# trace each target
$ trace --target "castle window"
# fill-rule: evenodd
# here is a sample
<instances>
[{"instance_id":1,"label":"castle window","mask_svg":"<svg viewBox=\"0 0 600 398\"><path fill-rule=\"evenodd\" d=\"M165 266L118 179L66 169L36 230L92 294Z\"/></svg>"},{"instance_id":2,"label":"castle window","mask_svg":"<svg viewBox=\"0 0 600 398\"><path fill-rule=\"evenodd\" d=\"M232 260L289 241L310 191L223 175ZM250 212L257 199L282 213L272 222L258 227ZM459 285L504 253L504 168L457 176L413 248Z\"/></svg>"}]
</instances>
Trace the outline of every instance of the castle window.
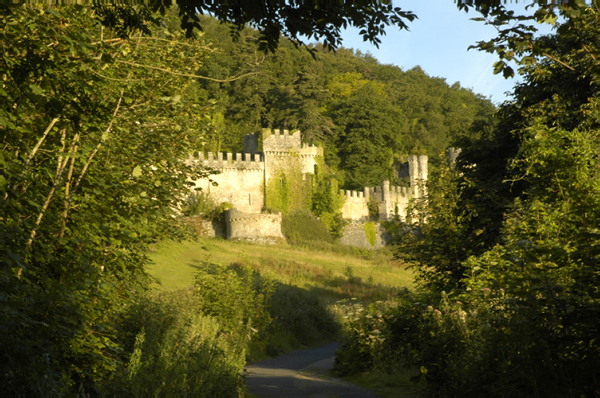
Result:
<instances>
[{"instance_id":1,"label":"castle window","mask_svg":"<svg viewBox=\"0 0 600 398\"><path fill-rule=\"evenodd\" d=\"M283 179L281 176L280 181L280 187L283 188Z\"/></svg>"},{"instance_id":2,"label":"castle window","mask_svg":"<svg viewBox=\"0 0 600 398\"><path fill-rule=\"evenodd\" d=\"M250 207L252 205L252 201L251 194L248 194L248 199Z\"/></svg>"}]
</instances>

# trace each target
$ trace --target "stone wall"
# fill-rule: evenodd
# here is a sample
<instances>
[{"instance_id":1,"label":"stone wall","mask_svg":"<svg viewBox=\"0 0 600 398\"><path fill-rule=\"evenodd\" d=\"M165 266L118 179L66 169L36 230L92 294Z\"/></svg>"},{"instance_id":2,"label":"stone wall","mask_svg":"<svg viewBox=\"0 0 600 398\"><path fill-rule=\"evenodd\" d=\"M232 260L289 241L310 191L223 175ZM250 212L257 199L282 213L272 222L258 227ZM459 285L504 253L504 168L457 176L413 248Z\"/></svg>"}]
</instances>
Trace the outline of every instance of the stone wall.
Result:
<instances>
[{"instance_id":1,"label":"stone wall","mask_svg":"<svg viewBox=\"0 0 600 398\"><path fill-rule=\"evenodd\" d=\"M231 209L225 212L226 233L227 239L234 240L246 240L261 243L277 243L285 240L281 231L282 213L272 214L255 214L245 213L236 209Z\"/></svg>"},{"instance_id":2,"label":"stone wall","mask_svg":"<svg viewBox=\"0 0 600 398\"><path fill-rule=\"evenodd\" d=\"M202 166L216 169L220 173L209 177L218 184L215 186L205 178L195 182L196 186L209 195L215 203L228 202L241 211L252 213L260 213L264 204L264 165L259 154L253 155L249 153L244 154L238 153L234 157L232 153L219 153L216 158L210 153L206 160L201 152L197 159L190 160Z\"/></svg>"},{"instance_id":3,"label":"stone wall","mask_svg":"<svg viewBox=\"0 0 600 398\"><path fill-rule=\"evenodd\" d=\"M291 172L298 172L302 174L314 174L314 167L316 164L316 156L323 156L323 149L312 145L302 144L301 139L300 131L296 130L291 133L287 130L283 130L282 135L279 130L263 129L263 154L265 165L265 183L267 184L282 172L286 173ZM248 138L249 145L253 145L254 139Z\"/></svg>"},{"instance_id":4,"label":"stone wall","mask_svg":"<svg viewBox=\"0 0 600 398\"><path fill-rule=\"evenodd\" d=\"M192 226L199 236L208 237L217 237L226 238L225 226L223 222L211 220L206 220L201 216L193 216L187 218L186 221L190 226Z\"/></svg>"},{"instance_id":5,"label":"stone wall","mask_svg":"<svg viewBox=\"0 0 600 398\"><path fill-rule=\"evenodd\" d=\"M379 223L375 223L376 241L375 246L371 245L366 236L365 227L366 222L350 222L344 229L342 237L340 239L339 244L368 249L378 249L384 247L389 242L390 236Z\"/></svg>"},{"instance_id":6,"label":"stone wall","mask_svg":"<svg viewBox=\"0 0 600 398\"><path fill-rule=\"evenodd\" d=\"M420 156L412 155L408 157L408 171L410 187L390 186L389 181L383 181L382 186L376 187L365 187L363 191L346 191L340 190L340 193L346 197L346 201L342 210L342 216L346 219L357 221L367 221L370 217L368 206L370 200L372 199L377 203L379 212L378 216L379 220L388 220L397 215L402 219L406 218L407 209L411 199L424 197L426 195L425 182L427 179L427 156L423 155Z\"/></svg>"},{"instance_id":7,"label":"stone wall","mask_svg":"<svg viewBox=\"0 0 600 398\"><path fill-rule=\"evenodd\" d=\"M403 220L406 216L406 212L410 199L416 196L414 192L408 187L390 186L388 181L384 181L382 186L378 187L367 187L362 191L348 191L340 190L340 194L345 195L345 202L342 211L343 218L355 221L369 221L370 215L368 205L372 197L378 205L378 216L380 220L387 220L398 214Z\"/></svg>"}]
</instances>

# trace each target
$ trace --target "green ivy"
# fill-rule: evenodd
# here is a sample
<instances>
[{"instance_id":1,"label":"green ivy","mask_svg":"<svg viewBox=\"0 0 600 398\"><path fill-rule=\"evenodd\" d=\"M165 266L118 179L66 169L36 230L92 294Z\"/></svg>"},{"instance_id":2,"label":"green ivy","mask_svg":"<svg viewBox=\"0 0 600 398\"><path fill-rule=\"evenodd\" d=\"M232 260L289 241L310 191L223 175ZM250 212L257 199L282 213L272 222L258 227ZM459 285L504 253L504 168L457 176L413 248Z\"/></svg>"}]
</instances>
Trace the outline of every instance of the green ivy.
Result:
<instances>
[{"instance_id":1,"label":"green ivy","mask_svg":"<svg viewBox=\"0 0 600 398\"><path fill-rule=\"evenodd\" d=\"M285 168L280 168L271 178L266 187L266 193L265 204L268 209L280 212L286 214L297 210L306 209L308 200L312 191L312 179L303 180L300 165L300 159L298 153L290 150L289 157L285 163Z\"/></svg>"},{"instance_id":2,"label":"green ivy","mask_svg":"<svg viewBox=\"0 0 600 398\"><path fill-rule=\"evenodd\" d=\"M374 222L366 222L364 225L365 237L372 247L374 247L376 243L376 231Z\"/></svg>"}]
</instances>

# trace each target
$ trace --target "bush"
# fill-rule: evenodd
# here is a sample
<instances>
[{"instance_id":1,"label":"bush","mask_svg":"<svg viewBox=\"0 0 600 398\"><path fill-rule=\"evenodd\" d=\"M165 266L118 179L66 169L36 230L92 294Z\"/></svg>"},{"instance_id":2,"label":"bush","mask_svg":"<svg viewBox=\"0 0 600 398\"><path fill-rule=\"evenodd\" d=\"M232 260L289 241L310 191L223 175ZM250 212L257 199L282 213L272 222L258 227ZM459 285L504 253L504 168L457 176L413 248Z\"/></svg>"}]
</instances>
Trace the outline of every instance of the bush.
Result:
<instances>
[{"instance_id":1,"label":"bush","mask_svg":"<svg viewBox=\"0 0 600 398\"><path fill-rule=\"evenodd\" d=\"M323 222L309 212L307 211L299 211L288 215L284 215L282 221L282 232L288 241L293 242L306 242L315 241L333 243L334 240L327 229Z\"/></svg>"},{"instance_id":2,"label":"bush","mask_svg":"<svg viewBox=\"0 0 600 398\"><path fill-rule=\"evenodd\" d=\"M188 217L193 216L201 215L208 220L214 220L216 221L221 220L225 211L234 207L229 202L224 202L218 205L214 201L207 193L201 192L193 192L188 197L182 210L183 214Z\"/></svg>"},{"instance_id":3,"label":"bush","mask_svg":"<svg viewBox=\"0 0 600 398\"><path fill-rule=\"evenodd\" d=\"M226 331L236 334L240 334L249 340L251 335L267 327L272 320L267 310L267 304L274 291L274 281L269 278L259 276L257 272L244 265L236 264L228 268L219 264L206 262L205 270L198 273L195 284L196 298L199 307L204 313L217 317Z\"/></svg>"},{"instance_id":4,"label":"bush","mask_svg":"<svg viewBox=\"0 0 600 398\"><path fill-rule=\"evenodd\" d=\"M245 344L223 332L223 325L217 318L204 314L191 290L181 290L173 292L146 295L122 311L118 323L118 340L122 348L119 368L100 388L100 394L123 394L141 396L167 394L236 395L243 387L244 382L241 376L245 362Z\"/></svg>"}]
</instances>

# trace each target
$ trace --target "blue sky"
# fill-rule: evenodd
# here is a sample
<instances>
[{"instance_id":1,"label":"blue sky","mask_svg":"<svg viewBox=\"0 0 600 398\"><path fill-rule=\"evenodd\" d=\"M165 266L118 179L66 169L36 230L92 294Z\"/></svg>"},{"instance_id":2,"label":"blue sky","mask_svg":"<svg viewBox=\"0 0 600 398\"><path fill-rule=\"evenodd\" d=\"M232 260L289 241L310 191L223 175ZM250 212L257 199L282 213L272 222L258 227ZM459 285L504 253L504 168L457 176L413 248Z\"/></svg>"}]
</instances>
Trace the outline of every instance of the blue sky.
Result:
<instances>
[{"instance_id":1,"label":"blue sky","mask_svg":"<svg viewBox=\"0 0 600 398\"><path fill-rule=\"evenodd\" d=\"M500 75L493 75L493 64L499 59L494 55L467 48L479 41L495 37L496 29L481 22L471 21L470 19L481 15L473 10L468 13L459 10L452 0L393 0L394 6L414 12L420 18L409 24L410 31L400 31L396 28L387 28L387 34L383 37L378 49L374 46L364 42L356 29L347 29L343 35L343 47L358 49L364 53L369 52L383 64L393 64L407 70L419 65L429 76L445 78L449 86L458 81L462 87L470 88L476 93L484 95L495 103L500 103L509 98L504 92L510 92L516 79L505 79ZM532 9L525 11L525 3L521 0L517 5L514 0L505 6L512 10L533 13ZM537 25L545 33L551 32L550 25Z\"/></svg>"}]
</instances>

